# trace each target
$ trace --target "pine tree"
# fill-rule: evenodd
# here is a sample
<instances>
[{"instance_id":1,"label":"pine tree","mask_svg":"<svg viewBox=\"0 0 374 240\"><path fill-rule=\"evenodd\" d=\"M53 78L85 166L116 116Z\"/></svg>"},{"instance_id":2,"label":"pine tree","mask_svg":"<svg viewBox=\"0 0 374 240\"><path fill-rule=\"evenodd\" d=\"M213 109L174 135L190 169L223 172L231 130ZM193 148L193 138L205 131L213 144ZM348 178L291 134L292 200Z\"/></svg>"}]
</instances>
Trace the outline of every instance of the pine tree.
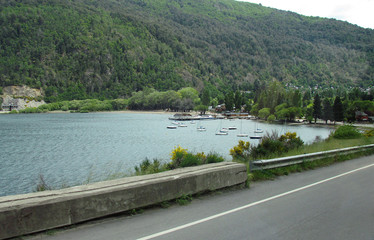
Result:
<instances>
[{"instance_id":1,"label":"pine tree","mask_svg":"<svg viewBox=\"0 0 374 240\"><path fill-rule=\"evenodd\" d=\"M335 99L333 107L334 119L335 123L337 121L343 121L344 119L344 111L343 104L339 96L338 95Z\"/></svg>"},{"instance_id":2,"label":"pine tree","mask_svg":"<svg viewBox=\"0 0 374 240\"><path fill-rule=\"evenodd\" d=\"M322 113L321 100L318 94L316 94L314 98L313 109L313 116L315 120L315 124L317 120L317 118L321 118L322 117Z\"/></svg>"},{"instance_id":3,"label":"pine tree","mask_svg":"<svg viewBox=\"0 0 374 240\"><path fill-rule=\"evenodd\" d=\"M333 120L333 112L331 103L329 99L328 98L324 98L323 102L322 103L323 108L322 111L322 119L325 120L325 121L327 125L327 121L330 120L330 121Z\"/></svg>"}]
</instances>

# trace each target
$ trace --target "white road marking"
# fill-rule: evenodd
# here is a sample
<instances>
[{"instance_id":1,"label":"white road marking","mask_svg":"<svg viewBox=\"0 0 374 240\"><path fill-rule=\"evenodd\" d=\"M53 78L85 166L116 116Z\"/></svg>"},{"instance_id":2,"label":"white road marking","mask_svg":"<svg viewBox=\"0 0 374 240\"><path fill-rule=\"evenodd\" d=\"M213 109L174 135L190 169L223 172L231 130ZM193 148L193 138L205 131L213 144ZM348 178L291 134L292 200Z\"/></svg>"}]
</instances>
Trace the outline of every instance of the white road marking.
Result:
<instances>
[{"instance_id":1,"label":"white road marking","mask_svg":"<svg viewBox=\"0 0 374 240\"><path fill-rule=\"evenodd\" d=\"M183 229L202 223L233 213L239 211L273 200L279 198L298 192L315 186L347 175L366 169L374 166L374 164L371 164L366 166L346 172L317 182L298 188L290 191L273 196L247 205L230 210L205 218L192 222L176 227L160 232L137 239L139 240L146 240L162 236Z\"/></svg>"}]
</instances>

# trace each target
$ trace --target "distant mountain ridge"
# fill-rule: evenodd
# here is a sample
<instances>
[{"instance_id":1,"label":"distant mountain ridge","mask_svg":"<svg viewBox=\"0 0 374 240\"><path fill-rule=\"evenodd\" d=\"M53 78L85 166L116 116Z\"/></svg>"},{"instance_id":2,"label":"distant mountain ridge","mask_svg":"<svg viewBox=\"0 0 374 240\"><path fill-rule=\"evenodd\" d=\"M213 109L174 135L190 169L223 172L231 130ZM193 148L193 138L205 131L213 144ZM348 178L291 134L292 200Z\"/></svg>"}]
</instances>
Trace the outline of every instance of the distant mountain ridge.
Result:
<instances>
[{"instance_id":1,"label":"distant mountain ridge","mask_svg":"<svg viewBox=\"0 0 374 240\"><path fill-rule=\"evenodd\" d=\"M280 11L254 4L229 0L86 0L35 0L11 1L0 0L0 82L0 86L21 85L43 88L48 101L90 98L113 98L130 96L132 92L141 90L145 87L151 87L163 91L171 89L175 90L187 86L192 86L201 91L204 87L210 89L213 97L219 91L224 93L230 90L252 90L255 81L265 82L276 79L287 85L301 86L340 87L368 87L373 85L374 73L374 31L336 20L302 16L291 12Z\"/></svg>"}]
</instances>

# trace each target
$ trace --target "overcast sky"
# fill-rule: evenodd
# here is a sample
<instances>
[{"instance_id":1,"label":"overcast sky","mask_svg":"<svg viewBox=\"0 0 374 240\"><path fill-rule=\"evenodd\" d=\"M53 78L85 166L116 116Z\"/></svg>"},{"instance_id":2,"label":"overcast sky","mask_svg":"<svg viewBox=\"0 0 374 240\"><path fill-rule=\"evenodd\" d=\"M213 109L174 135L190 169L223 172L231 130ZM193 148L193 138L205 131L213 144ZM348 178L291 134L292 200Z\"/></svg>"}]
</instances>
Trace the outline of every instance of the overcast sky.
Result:
<instances>
[{"instance_id":1,"label":"overcast sky","mask_svg":"<svg viewBox=\"0 0 374 240\"><path fill-rule=\"evenodd\" d=\"M316 16L323 17L332 18L349 22L365 28L369 28L374 29L374 0L239 0L243 1L255 3L260 3L264 6L295 12L307 16Z\"/></svg>"}]
</instances>

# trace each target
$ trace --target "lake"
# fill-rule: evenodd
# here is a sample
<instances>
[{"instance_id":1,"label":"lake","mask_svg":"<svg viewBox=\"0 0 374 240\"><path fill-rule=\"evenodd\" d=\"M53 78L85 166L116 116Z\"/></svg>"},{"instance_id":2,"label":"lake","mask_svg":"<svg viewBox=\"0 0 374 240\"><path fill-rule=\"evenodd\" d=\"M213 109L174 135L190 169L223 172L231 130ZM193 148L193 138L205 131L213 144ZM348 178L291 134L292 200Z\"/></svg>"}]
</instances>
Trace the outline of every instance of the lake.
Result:
<instances>
[{"instance_id":1,"label":"lake","mask_svg":"<svg viewBox=\"0 0 374 240\"><path fill-rule=\"evenodd\" d=\"M194 125L190 122L184 122L188 126L175 129L167 129L166 127L173 124L168 119L172 114L118 113L82 113L70 114L52 113L50 114L0 114L0 144L1 148L0 163L0 196L28 193L34 190L39 181L39 175L43 176L47 184L53 187L70 186L108 179L109 175L117 173L134 173L134 167L147 158L151 160L156 158L165 162L170 159L170 154L175 147L180 146L192 152L215 152L220 154L230 161L229 150L241 140L248 141L252 144L257 144L259 140L252 140L248 138L239 138L235 135L243 131L252 135L255 128L260 128L270 132L275 130L282 134L287 131L296 132L305 143L311 143L316 137L327 138L331 130L327 128L312 127L307 125L286 125L270 124L249 120L212 120L196 121ZM230 130L228 136L218 136L214 134L220 126L225 127L237 127L237 130ZM196 128L202 124L208 130L204 132L198 132Z\"/></svg>"}]
</instances>

